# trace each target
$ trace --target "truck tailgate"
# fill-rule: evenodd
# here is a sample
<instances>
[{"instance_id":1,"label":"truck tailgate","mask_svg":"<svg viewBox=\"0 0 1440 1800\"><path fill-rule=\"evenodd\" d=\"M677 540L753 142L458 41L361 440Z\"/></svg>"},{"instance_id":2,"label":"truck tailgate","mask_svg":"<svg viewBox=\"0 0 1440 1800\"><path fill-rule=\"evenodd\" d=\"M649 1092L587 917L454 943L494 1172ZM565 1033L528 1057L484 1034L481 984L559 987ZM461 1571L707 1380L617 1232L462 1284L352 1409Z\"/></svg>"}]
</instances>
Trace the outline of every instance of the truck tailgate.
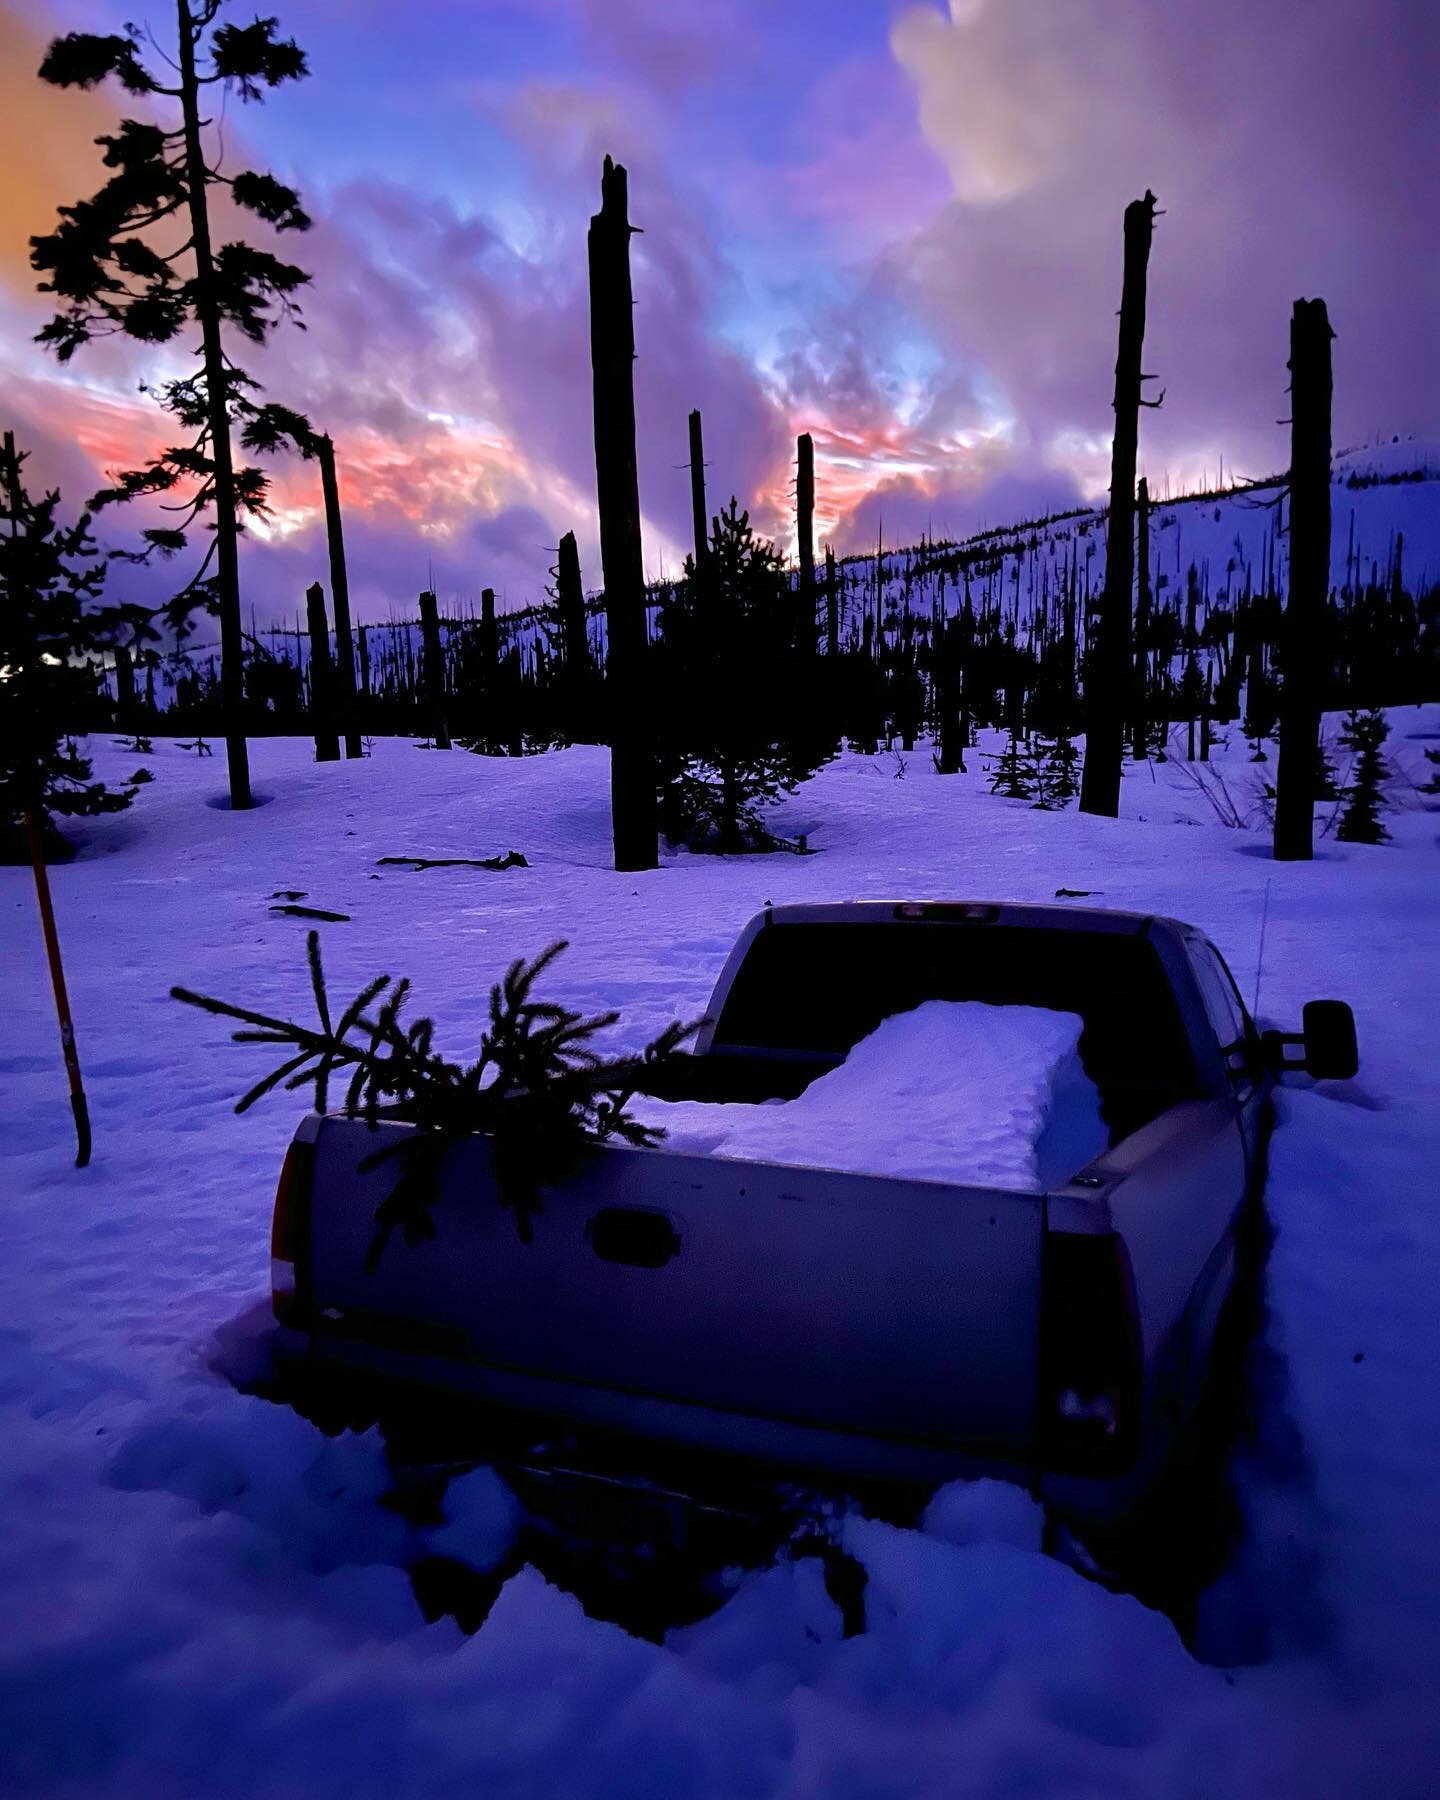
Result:
<instances>
[{"instance_id":1,"label":"truck tailgate","mask_svg":"<svg viewBox=\"0 0 1440 1800\"><path fill-rule=\"evenodd\" d=\"M414 1248L394 1236L373 1274L364 1267L376 1208L396 1179L394 1161L362 1173L358 1164L410 1128L331 1119L320 1124L311 1210L309 1277L322 1350L352 1337L550 1380L803 1425L991 1453L1023 1454L1032 1446L1036 1395L1044 1199L1029 1195L626 1148L605 1149L562 1187L547 1189L528 1244L495 1194L487 1139L465 1139L448 1155L432 1241Z\"/></svg>"}]
</instances>

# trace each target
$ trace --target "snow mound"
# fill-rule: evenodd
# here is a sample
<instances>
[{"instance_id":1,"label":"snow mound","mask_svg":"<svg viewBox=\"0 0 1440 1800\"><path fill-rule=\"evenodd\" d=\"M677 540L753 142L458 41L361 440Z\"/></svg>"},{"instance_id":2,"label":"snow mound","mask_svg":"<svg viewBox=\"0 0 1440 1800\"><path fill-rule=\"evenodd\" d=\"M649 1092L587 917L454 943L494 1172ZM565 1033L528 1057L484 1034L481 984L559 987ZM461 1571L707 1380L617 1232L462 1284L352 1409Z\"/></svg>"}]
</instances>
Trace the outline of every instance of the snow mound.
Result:
<instances>
[{"instance_id":1,"label":"snow mound","mask_svg":"<svg viewBox=\"0 0 1440 1800\"><path fill-rule=\"evenodd\" d=\"M852 1048L843 1065L817 1079L796 1099L759 1105L637 1101L633 1109L648 1122L666 1129L666 1148L725 1157L1023 1191L1040 1189L1064 1180L1107 1146L1096 1088L1084 1073L1077 1050L1083 1024L1078 1015L1032 1007L932 1001L887 1019Z\"/></svg>"}]
</instances>

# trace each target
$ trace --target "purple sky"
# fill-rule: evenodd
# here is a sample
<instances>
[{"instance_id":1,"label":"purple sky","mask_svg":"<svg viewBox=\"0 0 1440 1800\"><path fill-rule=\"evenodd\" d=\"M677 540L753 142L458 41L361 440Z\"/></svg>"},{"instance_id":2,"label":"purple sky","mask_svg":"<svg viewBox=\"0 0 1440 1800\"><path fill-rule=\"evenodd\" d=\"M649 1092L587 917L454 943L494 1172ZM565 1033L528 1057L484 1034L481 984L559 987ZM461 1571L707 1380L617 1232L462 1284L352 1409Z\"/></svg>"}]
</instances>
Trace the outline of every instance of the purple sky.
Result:
<instances>
[{"instance_id":1,"label":"purple sky","mask_svg":"<svg viewBox=\"0 0 1440 1800\"><path fill-rule=\"evenodd\" d=\"M1150 185L1160 198L1146 359L1168 396L1142 423L1142 466L1155 483L1284 467L1288 314L1295 297L1322 294L1336 330L1336 446L1440 427L1439 161L1434 150L1440 11L1431 0L985 0L521 0L296 1L280 17L309 53L312 78L256 109L228 108L227 151L296 182L317 225L285 248L313 272L304 333L285 331L251 364L271 392L332 431L341 454L352 580L362 617L409 607L430 572L447 604L493 585L513 605L539 598L558 535L576 529L587 583L598 585L583 240L606 150L629 165L635 240L637 399L647 568L676 570L689 537L686 413L703 409L712 510L734 492L784 541L795 431L815 432L821 533L840 548L973 528L1094 495L1105 485L1123 205ZM25 239L99 179L91 138L115 116L114 100L45 90L32 76L47 37L64 28L116 29L137 0L0 0L0 354L8 416L42 473L77 497L165 436L136 383L158 360L106 345L60 371L28 340L46 312L25 263ZM315 470L278 467L275 518L244 552L245 600L264 616L296 611L305 582L324 574ZM163 41L170 8L147 15Z\"/></svg>"}]
</instances>

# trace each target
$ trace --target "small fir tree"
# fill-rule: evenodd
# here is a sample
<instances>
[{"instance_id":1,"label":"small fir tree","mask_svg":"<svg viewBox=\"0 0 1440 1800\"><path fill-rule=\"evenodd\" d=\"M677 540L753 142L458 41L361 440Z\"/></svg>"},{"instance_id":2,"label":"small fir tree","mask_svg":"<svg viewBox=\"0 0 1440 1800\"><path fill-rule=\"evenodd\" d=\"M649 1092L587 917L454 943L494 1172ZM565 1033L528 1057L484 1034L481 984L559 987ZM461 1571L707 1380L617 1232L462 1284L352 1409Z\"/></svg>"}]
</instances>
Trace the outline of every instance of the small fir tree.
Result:
<instances>
[{"instance_id":1,"label":"small fir tree","mask_svg":"<svg viewBox=\"0 0 1440 1800\"><path fill-rule=\"evenodd\" d=\"M1045 810L1061 810L1079 793L1078 769L1081 758L1068 733L1063 731L1052 738L1039 741L1034 761L1035 807Z\"/></svg>"},{"instance_id":2,"label":"small fir tree","mask_svg":"<svg viewBox=\"0 0 1440 1800\"><path fill-rule=\"evenodd\" d=\"M658 685L668 704L660 735L661 823L667 837L692 849L727 854L790 847L764 824L760 809L785 797L834 754L836 743L819 716L814 623L798 616L783 563L773 544L758 538L735 499L714 521L703 579L696 581L693 559L687 559L687 577L661 601Z\"/></svg>"},{"instance_id":3,"label":"small fir tree","mask_svg":"<svg viewBox=\"0 0 1440 1800\"><path fill-rule=\"evenodd\" d=\"M1007 744L994 768L989 792L1008 798L1032 799L1036 792L1034 751L1024 745L1012 730L1008 736Z\"/></svg>"},{"instance_id":4,"label":"small fir tree","mask_svg":"<svg viewBox=\"0 0 1440 1800\"><path fill-rule=\"evenodd\" d=\"M1345 806L1335 835L1342 841L1375 844L1388 841L1390 835L1379 817L1386 804L1384 786L1392 773L1381 750L1389 734L1388 723L1380 709L1353 710L1346 716L1341 740L1354 756L1350 779L1344 791Z\"/></svg>"},{"instance_id":5,"label":"small fir tree","mask_svg":"<svg viewBox=\"0 0 1440 1800\"><path fill-rule=\"evenodd\" d=\"M134 797L134 787L112 788L92 779L91 765L69 734L90 724L96 698L91 666L84 658L101 650L125 621L126 610L102 603L106 569L90 537L87 514L68 526L58 522L59 494L53 491L33 502L26 493L21 474L24 459L7 433L0 456L0 711L0 861L29 860L22 815L34 816L49 856L68 854L69 847L53 828L54 817L82 817L125 809Z\"/></svg>"}]
</instances>

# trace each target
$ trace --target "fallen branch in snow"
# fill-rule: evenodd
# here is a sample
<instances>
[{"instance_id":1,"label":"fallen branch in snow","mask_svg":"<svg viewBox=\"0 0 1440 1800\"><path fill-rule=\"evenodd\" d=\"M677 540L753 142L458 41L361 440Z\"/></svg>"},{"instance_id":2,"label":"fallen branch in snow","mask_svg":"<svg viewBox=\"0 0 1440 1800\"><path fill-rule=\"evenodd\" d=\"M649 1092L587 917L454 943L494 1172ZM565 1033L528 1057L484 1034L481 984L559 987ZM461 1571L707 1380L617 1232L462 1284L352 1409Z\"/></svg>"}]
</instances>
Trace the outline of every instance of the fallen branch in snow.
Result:
<instances>
[{"instance_id":1,"label":"fallen branch in snow","mask_svg":"<svg viewBox=\"0 0 1440 1800\"><path fill-rule=\"evenodd\" d=\"M498 872L514 867L529 867L528 860L518 851L511 850L500 856L486 859L451 858L427 858L411 856L387 856L377 859L377 866L391 865L408 867L415 871L439 867L472 867Z\"/></svg>"},{"instance_id":2,"label":"fallen branch in snow","mask_svg":"<svg viewBox=\"0 0 1440 1800\"><path fill-rule=\"evenodd\" d=\"M542 1208L540 1190L573 1174L587 1153L614 1136L639 1148L651 1146L665 1134L628 1113L642 1074L670 1057L701 1023L669 1025L640 1055L603 1059L588 1041L618 1020L615 1011L591 1017L530 999L534 982L566 947L564 940L551 945L529 964L518 958L490 991L488 1028L481 1036L479 1059L467 1066L446 1059L432 1048L433 1019L400 1024L410 982L379 975L332 1021L316 931L306 942L318 1024L306 1027L173 986L172 998L242 1024L233 1041L284 1045L295 1053L250 1088L234 1109L241 1113L278 1085L289 1091L313 1085L316 1111L327 1111L329 1076L340 1067L350 1074L342 1111L375 1127L383 1117L407 1121L417 1129L362 1163L364 1169L397 1157L401 1166L395 1185L377 1209L368 1262L373 1267L397 1226L412 1245L433 1237L432 1208L445 1155L455 1138L483 1132L491 1138L494 1174L501 1201L514 1211L522 1242L532 1237L531 1215Z\"/></svg>"}]
</instances>

